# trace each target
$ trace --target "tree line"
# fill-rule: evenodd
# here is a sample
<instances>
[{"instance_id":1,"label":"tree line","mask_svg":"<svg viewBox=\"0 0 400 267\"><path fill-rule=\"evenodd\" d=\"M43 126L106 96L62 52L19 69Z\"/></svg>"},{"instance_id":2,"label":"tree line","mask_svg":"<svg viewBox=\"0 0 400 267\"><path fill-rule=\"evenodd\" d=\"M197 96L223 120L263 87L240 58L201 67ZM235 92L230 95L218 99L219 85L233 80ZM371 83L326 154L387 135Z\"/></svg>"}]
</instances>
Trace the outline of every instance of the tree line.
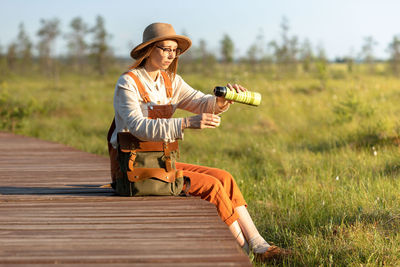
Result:
<instances>
[{"instance_id":1,"label":"tree line","mask_svg":"<svg viewBox=\"0 0 400 267\"><path fill-rule=\"evenodd\" d=\"M110 44L111 36L106 29L103 16L97 16L94 26L87 25L80 17L73 18L69 25L69 32L62 34L60 28L60 22L58 18L40 20L40 27L37 32L38 42L34 44L26 32L23 22L19 26L18 33L15 40L5 47L0 46L0 70L1 74L24 72L28 70L37 69L46 75L53 76L58 74L60 67L67 66L70 71L82 72L94 71L103 76L113 64L118 61L114 55ZM208 49L206 40L202 39L181 57L181 61L184 69L199 70L212 70L217 64L232 65L244 65L253 71L261 70L273 66L277 73L284 74L294 74L299 71L316 73L322 81L326 75L328 62L325 50L321 45L314 48L308 39L300 41L298 37L290 32L289 21L283 17L280 27L280 39L267 42L262 31L257 35L254 42L247 50L245 55L239 58L236 57L234 43L228 34L224 34L219 44L221 48L216 52L212 52ZM358 56L350 55L335 59L336 62L346 63L348 72L352 72L356 61L362 61L367 65L369 73L375 72L377 60L374 54L374 49L377 43L372 36L366 36ZM387 51L390 57L386 62L386 70L400 77L400 36L394 36L392 41L388 44ZM61 37L66 40L68 50L67 54L60 57L55 57L55 46L56 40ZM86 41L91 36L91 42ZM33 51L37 52L35 57Z\"/></svg>"},{"instance_id":2,"label":"tree line","mask_svg":"<svg viewBox=\"0 0 400 267\"><path fill-rule=\"evenodd\" d=\"M32 40L27 34L23 23L20 23L18 33L16 39L4 48L0 46L0 70L4 74L11 72L23 72L38 69L46 75L56 75L60 65L67 65L70 70L81 72L90 67L98 71L100 75L103 75L113 61L114 56L110 44L110 34L106 31L104 18L97 15L95 24L91 27L79 17L74 18L70 23L70 31L64 34L61 33L60 26L60 20L56 18L50 19L41 19L39 28L36 34L38 38L37 44L33 44ZM56 57L55 52L55 47L56 41L59 37L63 37L67 42L68 54L61 57ZM90 44L87 40L90 34L91 40ZM34 51L36 51L37 56L34 56Z\"/></svg>"},{"instance_id":3,"label":"tree line","mask_svg":"<svg viewBox=\"0 0 400 267\"><path fill-rule=\"evenodd\" d=\"M328 60L324 47L321 45L314 47L307 38L302 41L295 35L291 33L288 19L284 17L281 22L280 27L280 39L267 42L263 33L261 32L257 35L254 41L247 50L245 55L235 60L235 47L233 42L229 35L225 34L220 42L220 54L219 61L217 55L207 51L205 40L200 40L199 44L193 48L188 61L196 61L201 62L203 66L209 66L218 61L227 64L240 64L247 65L252 70L262 69L269 66L274 66L277 73L286 74L294 74L300 71L307 73L317 73L317 76L326 76L327 66L331 61ZM367 66L368 73L375 73L377 63L385 62L385 72L393 74L400 77L400 36L395 35L387 47L389 58L386 60L377 59L375 55L375 48L378 42L371 36L364 37L362 46L360 50L357 54L351 53L340 58L335 58L333 62L346 64L348 73L353 73L355 64L359 62Z\"/></svg>"}]
</instances>

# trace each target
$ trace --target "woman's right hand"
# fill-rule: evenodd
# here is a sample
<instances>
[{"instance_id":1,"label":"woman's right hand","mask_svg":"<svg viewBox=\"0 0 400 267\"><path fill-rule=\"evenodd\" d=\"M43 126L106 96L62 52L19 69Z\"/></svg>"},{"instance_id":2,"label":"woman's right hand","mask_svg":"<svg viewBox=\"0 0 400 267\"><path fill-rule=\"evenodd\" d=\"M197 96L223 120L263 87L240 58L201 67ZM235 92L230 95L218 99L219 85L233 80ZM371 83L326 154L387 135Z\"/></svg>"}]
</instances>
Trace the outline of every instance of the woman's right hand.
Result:
<instances>
[{"instance_id":1,"label":"woman's right hand","mask_svg":"<svg viewBox=\"0 0 400 267\"><path fill-rule=\"evenodd\" d=\"M219 126L222 119L218 116L210 113L203 113L201 114L181 119L183 120L182 127L183 129L188 128L194 129L215 128Z\"/></svg>"}]
</instances>

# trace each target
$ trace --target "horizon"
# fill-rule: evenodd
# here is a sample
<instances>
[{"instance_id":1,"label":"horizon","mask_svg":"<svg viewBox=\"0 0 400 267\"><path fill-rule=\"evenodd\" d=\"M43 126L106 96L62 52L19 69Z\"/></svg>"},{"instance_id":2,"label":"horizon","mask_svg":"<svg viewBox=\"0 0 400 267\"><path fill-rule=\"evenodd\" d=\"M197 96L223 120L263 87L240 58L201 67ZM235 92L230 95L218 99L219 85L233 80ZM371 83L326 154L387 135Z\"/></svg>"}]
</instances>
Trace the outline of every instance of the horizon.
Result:
<instances>
[{"instance_id":1,"label":"horizon","mask_svg":"<svg viewBox=\"0 0 400 267\"><path fill-rule=\"evenodd\" d=\"M40 19L59 18L61 34L56 41L56 57L67 52L65 35L69 31L69 22L76 17L81 17L86 24L93 25L98 14L105 19L105 28L112 36L110 43L116 57L129 57L129 50L141 42L143 29L149 24L156 21L171 23L178 34L187 33L196 47L201 39L206 41L210 51L219 54L219 43L224 34L228 34L235 44L235 60L246 55L248 49L256 41L257 35L263 34L265 43L275 40L280 41L280 25L284 16L289 21L289 36L297 36L300 44L306 39L310 40L314 53L317 47L323 47L330 61L348 56L352 56L357 59L364 43L364 38L371 36L378 44L373 48L376 60L387 60L389 56L387 49L394 36L398 36L400 31L397 27L397 10L400 10L400 2L389 0L384 3L371 0L366 1L356 0L349 2L339 0L334 3L321 3L316 0L308 0L300 3L293 0L285 0L278 2L257 0L244 3L238 0L213 2L208 0L201 3L176 0L176 8L166 5L169 10L165 11L165 1L156 0L151 3L117 0L112 2L88 0L83 2L39 0L34 2L21 0L3 1L0 15L1 31L0 43L3 53L9 44L14 41L18 33L18 25L23 22L27 33L33 43L37 43L36 33L40 26ZM134 12L138 9L146 12ZM122 8L127 5L133 8Z\"/></svg>"}]
</instances>

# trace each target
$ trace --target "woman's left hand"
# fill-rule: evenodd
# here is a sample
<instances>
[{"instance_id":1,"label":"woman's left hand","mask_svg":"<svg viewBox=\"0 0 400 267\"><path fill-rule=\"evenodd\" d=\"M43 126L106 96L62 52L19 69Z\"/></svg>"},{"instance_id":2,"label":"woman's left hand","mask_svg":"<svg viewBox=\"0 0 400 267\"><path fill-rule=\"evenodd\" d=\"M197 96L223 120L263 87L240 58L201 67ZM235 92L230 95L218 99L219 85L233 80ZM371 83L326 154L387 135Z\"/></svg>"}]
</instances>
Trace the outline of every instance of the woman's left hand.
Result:
<instances>
[{"instance_id":1,"label":"woman's left hand","mask_svg":"<svg viewBox=\"0 0 400 267\"><path fill-rule=\"evenodd\" d=\"M234 101L230 100L226 100L225 98L221 97L217 97L217 103L220 109L227 107L226 106L234 103ZM227 86L229 89L234 91L238 93L247 91L248 90L244 87L238 84L233 84L232 86L229 82L227 85Z\"/></svg>"}]
</instances>

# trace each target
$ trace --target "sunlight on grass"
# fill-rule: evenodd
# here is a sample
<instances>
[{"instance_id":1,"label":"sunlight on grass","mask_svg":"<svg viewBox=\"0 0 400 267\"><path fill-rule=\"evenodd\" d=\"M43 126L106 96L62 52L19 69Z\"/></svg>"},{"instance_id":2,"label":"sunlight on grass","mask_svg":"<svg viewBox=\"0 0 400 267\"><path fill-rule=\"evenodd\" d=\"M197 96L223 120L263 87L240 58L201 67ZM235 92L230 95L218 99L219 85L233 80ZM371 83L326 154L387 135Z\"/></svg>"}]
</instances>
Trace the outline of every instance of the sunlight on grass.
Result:
<instances>
[{"instance_id":1,"label":"sunlight on grass","mask_svg":"<svg viewBox=\"0 0 400 267\"><path fill-rule=\"evenodd\" d=\"M224 168L234 175L249 205L250 211L262 235L268 240L297 252L293 258L281 265L288 266L343 265L360 266L400 265L400 200L399 196L400 156L399 90L400 80L379 75L347 75L342 66L332 65L332 78L328 80L326 88L322 90L317 79L306 75L278 80L261 74L238 71L227 72L217 71L209 80L198 74L182 74L183 78L194 87L210 94L215 85L225 85L227 81L239 82L251 90L260 92L263 96L262 104L258 107L235 104L223 115L220 129L199 131L186 129L184 140L181 144L181 161ZM119 73L111 73L105 78L93 77L82 79L77 75L68 74L62 75L57 83L33 76L23 80L10 77L0 84L0 113L10 119L4 120L1 129L62 143L96 154L107 156L106 135L113 116L112 98ZM175 116L188 115L180 111ZM29 109L27 113L18 110Z\"/></svg>"}]
</instances>

